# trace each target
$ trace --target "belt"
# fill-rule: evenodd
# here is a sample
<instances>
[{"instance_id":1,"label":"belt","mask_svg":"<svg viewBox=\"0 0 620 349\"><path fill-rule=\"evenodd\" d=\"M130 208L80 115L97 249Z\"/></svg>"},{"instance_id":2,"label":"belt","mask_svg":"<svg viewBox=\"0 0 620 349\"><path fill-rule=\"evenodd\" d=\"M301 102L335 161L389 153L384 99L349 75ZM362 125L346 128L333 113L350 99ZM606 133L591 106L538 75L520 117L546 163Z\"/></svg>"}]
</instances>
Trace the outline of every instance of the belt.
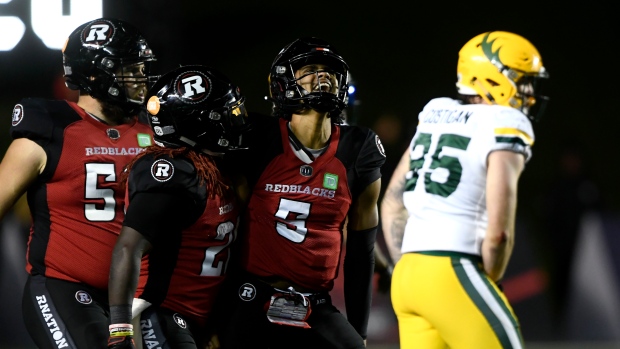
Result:
<instances>
[{"instance_id":1,"label":"belt","mask_svg":"<svg viewBox=\"0 0 620 349\"><path fill-rule=\"evenodd\" d=\"M295 292L300 293L309 299L312 306L327 304L331 304L331 297L327 291L321 291L317 292L299 286L289 281L276 276L265 277L261 277L251 274L251 277L256 279L262 283L271 286L275 291L282 292L290 292L289 287L292 287Z\"/></svg>"},{"instance_id":2,"label":"belt","mask_svg":"<svg viewBox=\"0 0 620 349\"><path fill-rule=\"evenodd\" d=\"M288 290L291 286L296 292L303 293L315 293L317 292L300 286L294 283L282 278L277 276L262 277L254 276L260 281L269 285L274 288L282 290Z\"/></svg>"}]
</instances>

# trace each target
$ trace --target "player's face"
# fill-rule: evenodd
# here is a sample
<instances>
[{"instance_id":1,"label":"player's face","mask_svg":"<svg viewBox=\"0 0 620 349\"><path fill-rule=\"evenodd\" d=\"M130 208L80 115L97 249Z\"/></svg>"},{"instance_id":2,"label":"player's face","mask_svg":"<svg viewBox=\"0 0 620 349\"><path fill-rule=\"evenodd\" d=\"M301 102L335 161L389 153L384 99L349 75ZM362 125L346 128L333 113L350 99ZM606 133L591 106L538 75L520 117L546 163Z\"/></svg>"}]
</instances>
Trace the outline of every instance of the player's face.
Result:
<instances>
[{"instance_id":1,"label":"player's face","mask_svg":"<svg viewBox=\"0 0 620 349\"><path fill-rule=\"evenodd\" d=\"M126 90L127 97L132 100L140 103L144 103L147 90L145 67L144 63L135 63L137 64L128 65L121 67L117 73L117 77L119 77L119 81L124 83Z\"/></svg>"},{"instance_id":2,"label":"player's face","mask_svg":"<svg viewBox=\"0 0 620 349\"><path fill-rule=\"evenodd\" d=\"M517 88L518 92L517 95L522 99L523 107L527 108L532 106L537 102L533 96L534 92L534 88L532 83L528 81L524 81L517 84Z\"/></svg>"},{"instance_id":3,"label":"player's face","mask_svg":"<svg viewBox=\"0 0 620 349\"><path fill-rule=\"evenodd\" d=\"M328 92L336 94L338 90L338 82L335 74L331 72L329 67L321 64L310 64L302 67L295 72L295 78L297 79L297 83L307 91L312 92Z\"/></svg>"}]
</instances>

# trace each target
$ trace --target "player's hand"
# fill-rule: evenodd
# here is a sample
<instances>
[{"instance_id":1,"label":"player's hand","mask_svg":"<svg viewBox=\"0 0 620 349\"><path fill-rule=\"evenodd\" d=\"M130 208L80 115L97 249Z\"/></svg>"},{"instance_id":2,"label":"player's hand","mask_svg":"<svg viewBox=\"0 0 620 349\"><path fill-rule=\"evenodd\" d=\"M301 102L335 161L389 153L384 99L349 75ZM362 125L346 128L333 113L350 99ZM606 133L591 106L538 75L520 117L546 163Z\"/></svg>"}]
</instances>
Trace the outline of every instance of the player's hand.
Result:
<instances>
[{"instance_id":1,"label":"player's hand","mask_svg":"<svg viewBox=\"0 0 620 349\"><path fill-rule=\"evenodd\" d=\"M205 348L206 349L219 349L220 347L219 338L217 334L213 334L207 344Z\"/></svg>"},{"instance_id":2,"label":"player's hand","mask_svg":"<svg viewBox=\"0 0 620 349\"><path fill-rule=\"evenodd\" d=\"M377 289L379 293L385 294L389 294L391 286L391 282L393 267L390 263L384 268L382 268L376 271L379 276L377 284Z\"/></svg>"},{"instance_id":3,"label":"player's hand","mask_svg":"<svg viewBox=\"0 0 620 349\"><path fill-rule=\"evenodd\" d=\"M110 334L108 341L108 349L136 349L134 340L133 339L133 326L130 324L113 324L109 326Z\"/></svg>"}]
</instances>

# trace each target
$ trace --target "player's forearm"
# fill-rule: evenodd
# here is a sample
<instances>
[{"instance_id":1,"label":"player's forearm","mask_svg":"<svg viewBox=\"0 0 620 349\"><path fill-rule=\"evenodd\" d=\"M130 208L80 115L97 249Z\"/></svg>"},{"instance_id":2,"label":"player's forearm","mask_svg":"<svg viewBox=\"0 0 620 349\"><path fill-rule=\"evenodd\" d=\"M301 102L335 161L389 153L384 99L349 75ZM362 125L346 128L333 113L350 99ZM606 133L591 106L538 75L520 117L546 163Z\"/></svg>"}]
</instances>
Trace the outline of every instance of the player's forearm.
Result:
<instances>
[{"instance_id":1,"label":"player's forearm","mask_svg":"<svg viewBox=\"0 0 620 349\"><path fill-rule=\"evenodd\" d=\"M490 154L487 173L486 198L488 225L482 247L482 256L485 270L495 282L502 278L508 264L514 244L515 221L517 204L517 185L519 177L524 165L524 159L522 155L507 151L497 151Z\"/></svg>"},{"instance_id":2,"label":"player's forearm","mask_svg":"<svg viewBox=\"0 0 620 349\"><path fill-rule=\"evenodd\" d=\"M138 281L139 275L141 258L125 248L117 246L114 251L111 265L109 283L109 301L111 306L118 305L132 304Z\"/></svg>"},{"instance_id":3,"label":"player's forearm","mask_svg":"<svg viewBox=\"0 0 620 349\"><path fill-rule=\"evenodd\" d=\"M405 228L408 218L408 212L404 204L403 195L405 191L405 179L410 166L409 151L405 151L401 157L399 163L393 173L381 203L381 216L382 228L388 251L391 257L392 263L396 264L401 256L401 249Z\"/></svg>"},{"instance_id":4,"label":"player's forearm","mask_svg":"<svg viewBox=\"0 0 620 349\"><path fill-rule=\"evenodd\" d=\"M484 268L485 271L493 281L498 281L502 279L510 259L514 244L514 239L511 237L513 233L504 232L485 238L482 245L482 256Z\"/></svg>"},{"instance_id":5,"label":"player's forearm","mask_svg":"<svg viewBox=\"0 0 620 349\"><path fill-rule=\"evenodd\" d=\"M381 215L382 229L387 249L394 264L401 258L401 248L406 224L408 217L408 213L406 209L402 198L404 186L404 178L398 179L394 178L388 187L381 204Z\"/></svg>"},{"instance_id":6,"label":"player's forearm","mask_svg":"<svg viewBox=\"0 0 620 349\"><path fill-rule=\"evenodd\" d=\"M488 225L481 251L485 270L492 280L497 281L502 278L508 264L514 245L514 234L516 203L516 189L509 186L494 185L494 188L487 193L488 205L491 205L488 211Z\"/></svg>"}]
</instances>

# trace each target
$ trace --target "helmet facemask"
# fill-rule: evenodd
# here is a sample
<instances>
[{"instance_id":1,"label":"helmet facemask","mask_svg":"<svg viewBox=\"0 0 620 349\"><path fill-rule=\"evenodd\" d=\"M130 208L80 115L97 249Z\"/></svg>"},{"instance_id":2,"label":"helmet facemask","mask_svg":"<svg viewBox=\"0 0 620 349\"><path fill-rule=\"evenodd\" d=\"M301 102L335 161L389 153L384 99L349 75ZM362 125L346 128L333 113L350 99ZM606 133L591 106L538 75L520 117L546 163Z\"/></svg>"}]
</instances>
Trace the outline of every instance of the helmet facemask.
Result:
<instances>
[{"instance_id":1,"label":"helmet facemask","mask_svg":"<svg viewBox=\"0 0 620 349\"><path fill-rule=\"evenodd\" d=\"M548 79L548 75L544 72L537 74L527 74L523 73L515 82L517 91L511 102L511 107L514 102L513 107L520 110L534 121L539 121L546 109L549 97L544 94L544 88Z\"/></svg>"},{"instance_id":2,"label":"helmet facemask","mask_svg":"<svg viewBox=\"0 0 620 349\"><path fill-rule=\"evenodd\" d=\"M347 77L340 72L338 72L326 66L318 64L309 64L300 67L294 71L294 78L290 82L289 88L286 93L288 98L294 101L298 101L302 111L303 109L313 109L320 112L327 112L331 113L344 108L346 98L343 100L339 98L340 86L347 85Z\"/></svg>"},{"instance_id":3,"label":"helmet facemask","mask_svg":"<svg viewBox=\"0 0 620 349\"><path fill-rule=\"evenodd\" d=\"M99 77L92 77L99 80L100 91L105 91L108 93L104 96L100 96L95 92L90 93L94 97L112 104L118 105L122 110L133 115L144 105L145 100L148 89L152 82L156 77L149 74L150 66L150 62L139 62L127 63L120 59L117 64L111 59L105 57L102 61L102 65L109 65L113 66L118 65L118 68L113 73L108 70L103 70L106 74L100 74Z\"/></svg>"}]
</instances>

